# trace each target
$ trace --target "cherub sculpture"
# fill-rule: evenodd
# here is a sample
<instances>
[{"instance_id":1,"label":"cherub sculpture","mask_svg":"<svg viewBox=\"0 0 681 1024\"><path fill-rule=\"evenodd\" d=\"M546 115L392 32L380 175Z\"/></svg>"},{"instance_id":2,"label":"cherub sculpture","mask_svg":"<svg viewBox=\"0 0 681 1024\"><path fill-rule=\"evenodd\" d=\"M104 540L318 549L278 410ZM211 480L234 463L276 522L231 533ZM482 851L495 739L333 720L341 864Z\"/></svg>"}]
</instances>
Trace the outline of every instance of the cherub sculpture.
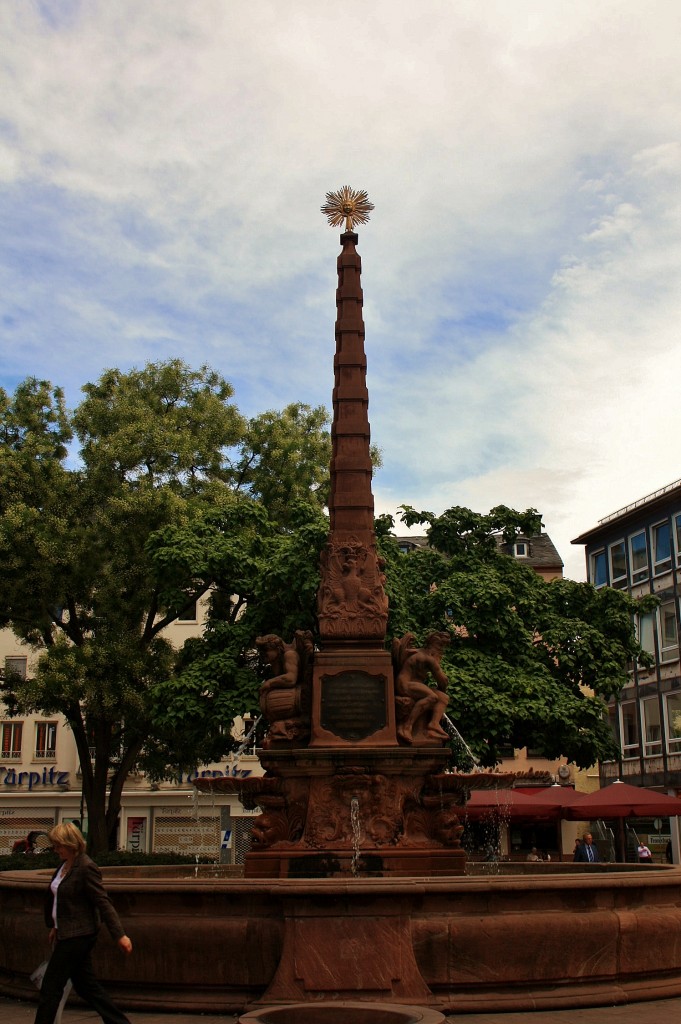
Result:
<instances>
[{"instance_id":1,"label":"cherub sculpture","mask_svg":"<svg viewBox=\"0 0 681 1024\"><path fill-rule=\"evenodd\" d=\"M439 725L449 701L447 693L448 679L441 666L441 659L445 648L451 641L447 632L434 632L429 635L424 646L420 649L414 646L414 634L409 634L393 643L393 653L396 675L396 693L404 708L408 709L405 717L397 728L398 737L405 743L412 744L421 739L431 743L447 739L447 733ZM437 688L430 686L426 681L430 675L435 681Z\"/></svg>"},{"instance_id":2,"label":"cherub sculpture","mask_svg":"<svg viewBox=\"0 0 681 1024\"><path fill-rule=\"evenodd\" d=\"M306 631L297 631L293 643L287 644L277 635L269 634L256 638L256 644L266 677L260 688L260 707L264 717L270 724L264 746L268 746L277 741L302 741L309 733L309 687L313 646L311 635Z\"/></svg>"}]
</instances>

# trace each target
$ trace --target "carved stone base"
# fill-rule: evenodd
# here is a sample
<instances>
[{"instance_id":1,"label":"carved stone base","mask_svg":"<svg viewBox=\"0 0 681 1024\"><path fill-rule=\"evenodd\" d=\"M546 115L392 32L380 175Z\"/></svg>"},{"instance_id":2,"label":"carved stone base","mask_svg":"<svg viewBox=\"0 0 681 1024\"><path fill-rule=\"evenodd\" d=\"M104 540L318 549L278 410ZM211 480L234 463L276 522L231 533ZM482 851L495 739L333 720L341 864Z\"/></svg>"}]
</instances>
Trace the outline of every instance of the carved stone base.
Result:
<instances>
[{"instance_id":1,"label":"carved stone base","mask_svg":"<svg viewBox=\"0 0 681 1024\"><path fill-rule=\"evenodd\" d=\"M410 915L412 899L410 894L395 894L394 904L386 915L385 907L369 892L363 906L336 894L330 900L320 893L314 903L306 898L286 900L284 906L284 935L281 959L276 973L262 1001L267 1004L288 1001L318 1000L332 995L334 999L367 999L426 1004L432 1002L432 995L417 965L412 944Z\"/></svg>"},{"instance_id":2,"label":"carved stone base","mask_svg":"<svg viewBox=\"0 0 681 1024\"><path fill-rule=\"evenodd\" d=\"M244 869L248 878L428 876L462 875L466 858L458 840L463 829L458 818L460 791L444 786L442 771L449 751L424 748L338 748L290 750L266 750L260 754L267 776L239 782L243 790L252 789L248 804L261 806L263 813L254 821L251 851L247 856ZM219 789L223 780L210 780Z\"/></svg>"}]
</instances>

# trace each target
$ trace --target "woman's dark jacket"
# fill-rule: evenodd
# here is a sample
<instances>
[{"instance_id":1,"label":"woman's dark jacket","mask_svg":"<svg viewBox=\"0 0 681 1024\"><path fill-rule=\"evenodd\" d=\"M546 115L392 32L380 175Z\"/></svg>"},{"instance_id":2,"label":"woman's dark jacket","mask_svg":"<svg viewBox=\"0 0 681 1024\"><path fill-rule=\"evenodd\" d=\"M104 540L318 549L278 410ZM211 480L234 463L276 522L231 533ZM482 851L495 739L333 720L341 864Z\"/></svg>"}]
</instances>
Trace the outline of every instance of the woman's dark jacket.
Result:
<instances>
[{"instance_id":1,"label":"woman's dark jacket","mask_svg":"<svg viewBox=\"0 0 681 1024\"><path fill-rule=\"evenodd\" d=\"M61 882L58 889L57 907L58 917L58 939L62 940L97 933L103 920L114 941L120 939L125 933L117 913L102 883L102 877L99 867L83 852L75 858L70 872ZM52 916L53 906L53 894L49 888L45 900L44 909L45 921L48 928L56 927ZM58 869L52 877L56 876Z\"/></svg>"}]
</instances>

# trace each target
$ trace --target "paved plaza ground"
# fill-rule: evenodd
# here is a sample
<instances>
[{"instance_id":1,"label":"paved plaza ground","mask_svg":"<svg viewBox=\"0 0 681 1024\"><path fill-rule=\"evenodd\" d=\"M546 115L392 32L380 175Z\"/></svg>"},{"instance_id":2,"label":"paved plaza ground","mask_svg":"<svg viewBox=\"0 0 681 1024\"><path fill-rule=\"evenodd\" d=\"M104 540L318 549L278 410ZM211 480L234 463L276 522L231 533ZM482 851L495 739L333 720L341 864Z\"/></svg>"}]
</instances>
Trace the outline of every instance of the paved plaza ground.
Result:
<instances>
[{"instance_id":1,"label":"paved plaza ground","mask_svg":"<svg viewBox=\"0 0 681 1024\"><path fill-rule=\"evenodd\" d=\"M681 1020L681 998L639 1003L632 1003L621 1006L512 1013L496 1013L466 1014L447 1018L448 1022L458 1021L462 1024L678 1024ZM132 1024L235 1024L238 1018L232 1015L194 1014L180 1013L176 1014L130 1011L129 1016ZM0 997L0 1024L32 1024L36 1004ZM82 1008L67 1008L62 1017L62 1024L101 1024L97 1014Z\"/></svg>"}]
</instances>

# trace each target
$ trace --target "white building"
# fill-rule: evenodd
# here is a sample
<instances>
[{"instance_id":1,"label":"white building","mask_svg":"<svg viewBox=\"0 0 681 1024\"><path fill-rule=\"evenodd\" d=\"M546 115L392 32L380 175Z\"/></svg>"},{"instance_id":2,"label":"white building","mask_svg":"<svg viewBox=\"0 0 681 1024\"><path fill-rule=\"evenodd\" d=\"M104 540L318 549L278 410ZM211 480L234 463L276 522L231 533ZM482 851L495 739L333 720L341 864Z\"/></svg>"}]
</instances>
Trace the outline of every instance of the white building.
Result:
<instances>
[{"instance_id":1,"label":"white building","mask_svg":"<svg viewBox=\"0 0 681 1024\"><path fill-rule=\"evenodd\" d=\"M150 783L142 774L129 776L123 791L117 848L147 852L174 852L213 857L227 863L241 863L248 846L251 820L257 812L244 811L235 795L200 796L192 783L192 778L234 774L242 777L263 772L253 749L247 749L235 760L229 757L218 763L202 766L172 782ZM87 816L82 799L79 760L72 732L63 717L32 714L10 719L0 703L0 854L10 853L13 843L32 830L46 831L57 823L73 820L82 821ZM20 642L10 629L0 630L0 662L5 668L30 676L38 656ZM194 615L168 626L165 636L177 647L202 631L202 611L200 605Z\"/></svg>"}]
</instances>

